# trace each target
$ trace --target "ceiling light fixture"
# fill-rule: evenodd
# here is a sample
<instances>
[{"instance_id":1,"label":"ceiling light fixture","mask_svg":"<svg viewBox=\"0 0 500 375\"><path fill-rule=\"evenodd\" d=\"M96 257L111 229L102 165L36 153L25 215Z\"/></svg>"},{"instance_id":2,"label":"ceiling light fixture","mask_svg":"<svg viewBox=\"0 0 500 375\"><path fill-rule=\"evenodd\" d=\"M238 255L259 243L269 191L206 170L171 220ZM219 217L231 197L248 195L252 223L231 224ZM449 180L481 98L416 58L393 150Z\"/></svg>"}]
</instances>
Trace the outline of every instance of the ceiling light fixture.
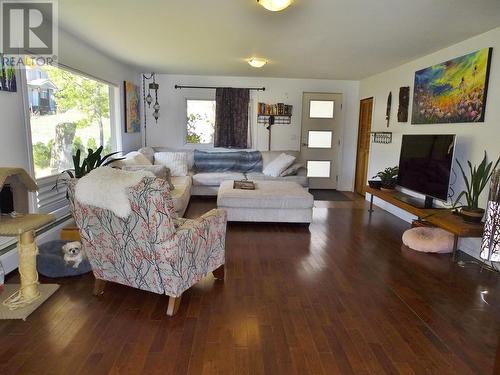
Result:
<instances>
[{"instance_id":1,"label":"ceiling light fixture","mask_svg":"<svg viewBox=\"0 0 500 375\"><path fill-rule=\"evenodd\" d=\"M255 68L260 68L267 64L267 60L260 58L252 58L248 61L249 65L250 65Z\"/></svg>"},{"instance_id":2,"label":"ceiling light fixture","mask_svg":"<svg viewBox=\"0 0 500 375\"><path fill-rule=\"evenodd\" d=\"M270 11L280 11L285 9L291 4L292 0L257 0L258 3L265 8Z\"/></svg>"}]
</instances>

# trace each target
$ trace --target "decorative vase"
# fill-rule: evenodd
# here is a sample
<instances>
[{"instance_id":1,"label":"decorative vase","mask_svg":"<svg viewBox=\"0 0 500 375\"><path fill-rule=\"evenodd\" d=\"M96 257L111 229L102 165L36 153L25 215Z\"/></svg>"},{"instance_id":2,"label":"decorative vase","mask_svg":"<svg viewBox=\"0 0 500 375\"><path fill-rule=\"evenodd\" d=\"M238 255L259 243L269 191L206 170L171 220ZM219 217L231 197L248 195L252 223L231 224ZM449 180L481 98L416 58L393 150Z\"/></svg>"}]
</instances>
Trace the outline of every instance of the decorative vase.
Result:
<instances>
[{"instance_id":1,"label":"decorative vase","mask_svg":"<svg viewBox=\"0 0 500 375\"><path fill-rule=\"evenodd\" d=\"M481 208L475 209L467 207L463 207L462 209L461 207L460 213L464 221L470 223L480 223L484 215L485 211L485 210Z\"/></svg>"},{"instance_id":2,"label":"decorative vase","mask_svg":"<svg viewBox=\"0 0 500 375\"><path fill-rule=\"evenodd\" d=\"M500 170L495 170L492 175L491 179L490 188L486 218L485 222L483 239L481 247L480 256L483 260L494 262L500 262Z\"/></svg>"}]
</instances>

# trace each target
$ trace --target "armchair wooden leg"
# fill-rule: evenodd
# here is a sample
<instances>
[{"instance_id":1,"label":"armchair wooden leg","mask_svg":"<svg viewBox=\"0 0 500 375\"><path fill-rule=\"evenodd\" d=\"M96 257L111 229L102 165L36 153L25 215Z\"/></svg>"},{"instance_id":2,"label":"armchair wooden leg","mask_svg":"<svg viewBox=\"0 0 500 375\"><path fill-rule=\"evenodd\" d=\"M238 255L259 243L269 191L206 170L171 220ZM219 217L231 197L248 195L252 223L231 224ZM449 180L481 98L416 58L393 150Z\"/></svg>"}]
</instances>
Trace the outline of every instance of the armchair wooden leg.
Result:
<instances>
[{"instance_id":1,"label":"armchair wooden leg","mask_svg":"<svg viewBox=\"0 0 500 375\"><path fill-rule=\"evenodd\" d=\"M170 316L174 316L177 312L179 308L181 300L181 296L177 297L169 297L168 305L167 310L167 315Z\"/></svg>"},{"instance_id":2,"label":"armchair wooden leg","mask_svg":"<svg viewBox=\"0 0 500 375\"><path fill-rule=\"evenodd\" d=\"M222 265L216 269L212 272L214 277L219 280L224 280L225 276L224 265Z\"/></svg>"},{"instance_id":3,"label":"armchair wooden leg","mask_svg":"<svg viewBox=\"0 0 500 375\"><path fill-rule=\"evenodd\" d=\"M103 295L106 282L105 280L99 279L96 278L95 281L94 285L93 294L95 296L99 296Z\"/></svg>"}]
</instances>

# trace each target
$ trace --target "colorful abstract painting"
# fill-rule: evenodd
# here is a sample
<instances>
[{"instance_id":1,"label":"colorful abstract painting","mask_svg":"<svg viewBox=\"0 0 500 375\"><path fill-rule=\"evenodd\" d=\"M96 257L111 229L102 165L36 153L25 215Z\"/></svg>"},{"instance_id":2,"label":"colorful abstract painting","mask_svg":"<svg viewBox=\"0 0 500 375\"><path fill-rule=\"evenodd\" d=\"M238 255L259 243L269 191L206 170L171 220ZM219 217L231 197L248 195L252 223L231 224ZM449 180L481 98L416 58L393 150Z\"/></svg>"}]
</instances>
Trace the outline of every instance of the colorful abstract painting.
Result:
<instances>
[{"instance_id":1,"label":"colorful abstract painting","mask_svg":"<svg viewBox=\"0 0 500 375\"><path fill-rule=\"evenodd\" d=\"M490 64L492 49L486 48L415 72L415 77L412 116L412 124L460 123L483 122L485 112Z\"/></svg>"},{"instance_id":2,"label":"colorful abstract painting","mask_svg":"<svg viewBox=\"0 0 500 375\"><path fill-rule=\"evenodd\" d=\"M140 112L140 99L139 87L133 83L125 81L124 83L125 113L125 133L135 133L141 131Z\"/></svg>"},{"instance_id":3,"label":"colorful abstract painting","mask_svg":"<svg viewBox=\"0 0 500 375\"><path fill-rule=\"evenodd\" d=\"M12 67L6 66L4 62L4 56L0 53L0 91L15 92L17 91L17 87L15 69Z\"/></svg>"}]
</instances>

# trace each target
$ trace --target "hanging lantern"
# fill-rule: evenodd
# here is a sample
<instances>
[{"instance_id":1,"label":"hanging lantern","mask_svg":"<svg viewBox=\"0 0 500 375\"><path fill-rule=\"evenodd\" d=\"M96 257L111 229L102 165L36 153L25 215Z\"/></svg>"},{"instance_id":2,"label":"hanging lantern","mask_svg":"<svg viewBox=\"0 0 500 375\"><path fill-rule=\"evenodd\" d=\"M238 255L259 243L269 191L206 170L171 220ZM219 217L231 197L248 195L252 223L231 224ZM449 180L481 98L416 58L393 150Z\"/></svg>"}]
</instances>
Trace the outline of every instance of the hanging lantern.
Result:
<instances>
[{"instance_id":1,"label":"hanging lantern","mask_svg":"<svg viewBox=\"0 0 500 375\"><path fill-rule=\"evenodd\" d=\"M150 74L142 74L142 84L143 104L143 108L145 109L147 103L149 109L154 100L153 111L152 115L156 123L158 122L160 106L158 102L158 95L159 85L156 81L156 76L154 72ZM147 146L147 117L146 110L144 110L144 135L144 145ZM147 84L147 96L146 93L146 81L150 80L154 81ZM151 93L152 91L154 95L154 99Z\"/></svg>"},{"instance_id":2,"label":"hanging lantern","mask_svg":"<svg viewBox=\"0 0 500 375\"><path fill-rule=\"evenodd\" d=\"M500 170L495 170L492 175L490 185L490 190L485 223L483 239L481 247L480 257L487 261L496 262L500 262Z\"/></svg>"},{"instance_id":3,"label":"hanging lantern","mask_svg":"<svg viewBox=\"0 0 500 375\"><path fill-rule=\"evenodd\" d=\"M151 95L149 92L148 94L145 100L146 100L146 101L148 105L148 107L150 106L153 100Z\"/></svg>"}]
</instances>

